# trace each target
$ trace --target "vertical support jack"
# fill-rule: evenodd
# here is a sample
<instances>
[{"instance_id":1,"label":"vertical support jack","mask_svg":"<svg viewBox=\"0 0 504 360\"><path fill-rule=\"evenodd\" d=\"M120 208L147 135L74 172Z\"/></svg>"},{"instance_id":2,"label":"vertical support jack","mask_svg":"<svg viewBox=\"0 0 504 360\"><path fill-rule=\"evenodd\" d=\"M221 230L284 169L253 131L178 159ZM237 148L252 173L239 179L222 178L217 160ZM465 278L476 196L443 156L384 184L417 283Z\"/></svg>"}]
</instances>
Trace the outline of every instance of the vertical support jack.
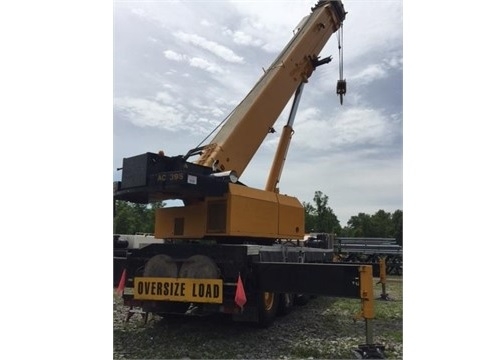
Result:
<instances>
[{"instance_id":1,"label":"vertical support jack","mask_svg":"<svg viewBox=\"0 0 504 360\"><path fill-rule=\"evenodd\" d=\"M389 296L386 292L386 257L380 257L379 261L380 277L380 281L376 284L381 284L382 292L380 296L379 300L387 300L385 301L391 300Z\"/></svg>"},{"instance_id":2,"label":"vertical support jack","mask_svg":"<svg viewBox=\"0 0 504 360\"><path fill-rule=\"evenodd\" d=\"M385 359L384 345L374 344L373 339L373 332L371 320L375 317L374 308L373 282L372 271L372 267L369 265L364 265L360 267L360 287L361 311L356 315L355 319L364 319L365 323L365 333L366 343L358 346L358 349L354 350L364 359Z\"/></svg>"}]
</instances>

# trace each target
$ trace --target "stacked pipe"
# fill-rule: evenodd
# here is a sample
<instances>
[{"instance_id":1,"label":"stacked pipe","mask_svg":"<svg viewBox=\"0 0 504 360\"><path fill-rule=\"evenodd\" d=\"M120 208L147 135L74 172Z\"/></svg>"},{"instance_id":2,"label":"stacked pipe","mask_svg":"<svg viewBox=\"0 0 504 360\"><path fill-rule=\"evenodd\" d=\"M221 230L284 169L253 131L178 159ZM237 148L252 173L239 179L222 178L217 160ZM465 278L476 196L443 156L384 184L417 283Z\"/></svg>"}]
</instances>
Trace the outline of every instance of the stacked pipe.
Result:
<instances>
[{"instance_id":1,"label":"stacked pipe","mask_svg":"<svg viewBox=\"0 0 504 360\"><path fill-rule=\"evenodd\" d=\"M385 257L386 259L387 274L394 275L402 275L402 247L396 243L395 238L380 238L358 237L337 237L334 247L335 252L343 261L352 262L378 263L380 257Z\"/></svg>"}]
</instances>

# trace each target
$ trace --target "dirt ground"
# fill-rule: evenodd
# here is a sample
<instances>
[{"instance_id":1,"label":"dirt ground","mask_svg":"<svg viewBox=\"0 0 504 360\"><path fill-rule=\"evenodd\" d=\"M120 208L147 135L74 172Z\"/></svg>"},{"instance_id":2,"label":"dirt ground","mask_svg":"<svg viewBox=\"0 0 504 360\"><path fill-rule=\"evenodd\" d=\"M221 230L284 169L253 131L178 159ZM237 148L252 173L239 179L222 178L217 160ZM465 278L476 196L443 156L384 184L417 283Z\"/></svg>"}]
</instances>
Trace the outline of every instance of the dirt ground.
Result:
<instances>
[{"instance_id":1,"label":"dirt ground","mask_svg":"<svg viewBox=\"0 0 504 360\"><path fill-rule=\"evenodd\" d=\"M359 354L355 352L359 345L365 343L365 326L362 320L354 321L354 316L360 308L360 300L323 297L314 298L307 305L295 307L289 315L278 318L272 326L266 329L261 329L246 323L235 323L223 315L204 317L174 317L167 320L155 315L150 317L146 324L139 314L134 315L127 324L125 321L128 309L122 305L122 299L114 294L114 318L113 331L114 359L302 359L346 359L359 358ZM402 277L389 278L386 289L391 301L375 300L375 319L371 321L374 342L384 346L386 359L402 359L402 322L403 318ZM379 298L382 290L381 285L376 285L374 290L375 298Z\"/></svg>"}]
</instances>

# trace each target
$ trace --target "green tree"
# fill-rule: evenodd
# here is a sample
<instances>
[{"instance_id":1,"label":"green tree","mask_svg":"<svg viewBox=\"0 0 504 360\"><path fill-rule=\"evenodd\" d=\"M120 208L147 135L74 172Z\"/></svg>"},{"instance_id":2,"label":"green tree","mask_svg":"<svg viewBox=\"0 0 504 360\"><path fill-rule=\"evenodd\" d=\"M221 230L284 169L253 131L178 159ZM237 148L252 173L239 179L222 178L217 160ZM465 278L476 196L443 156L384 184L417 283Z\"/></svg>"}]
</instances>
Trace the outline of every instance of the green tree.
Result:
<instances>
[{"instance_id":1,"label":"green tree","mask_svg":"<svg viewBox=\"0 0 504 360\"><path fill-rule=\"evenodd\" d=\"M391 214L382 210L378 210L375 214L371 216L371 230L370 237L391 237L393 234L393 230L392 219Z\"/></svg>"},{"instance_id":2,"label":"green tree","mask_svg":"<svg viewBox=\"0 0 504 360\"><path fill-rule=\"evenodd\" d=\"M360 213L356 216L351 217L344 228L341 236L350 237L384 237L395 238L398 244L402 246L402 210L397 210L392 214L389 213L383 210L378 210L375 214L371 215L363 213Z\"/></svg>"},{"instance_id":3,"label":"green tree","mask_svg":"<svg viewBox=\"0 0 504 360\"><path fill-rule=\"evenodd\" d=\"M364 213L360 213L356 216L353 216L347 221L349 232L348 236L353 237L370 237L372 232L371 217L370 215Z\"/></svg>"},{"instance_id":4,"label":"green tree","mask_svg":"<svg viewBox=\"0 0 504 360\"><path fill-rule=\"evenodd\" d=\"M163 207L163 202L157 202L149 204L138 204L122 201L116 201L115 207L114 226L114 233L119 234L134 234L138 232L143 233L154 233L155 211L157 209Z\"/></svg>"},{"instance_id":5,"label":"green tree","mask_svg":"<svg viewBox=\"0 0 504 360\"><path fill-rule=\"evenodd\" d=\"M316 211L312 204L308 202L303 202L304 211L305 215L305 233L307 233L311 232L315 230L316 222Z\"/></svg>"},{"instance_id":6,"label":"green tree","mask_svg":"<svg viewBox=\"0 0 504 360\"><path fill-rule=\"evenodd\" d=\"M343 237L352 237L352 231L348 225L347 225L343 227L341 231L338 235L338 236Z\"/></svg>"},{"instance_id":7,"label":"green tree","mask_svg":"<svg viewBox=\"0 0 504 360\"><path fill-rule=\"evenodd\" d=\"M396 210L392 215L393 233L398 245L402 246L403 244L403 214L402 210Z\"/></svg>"},{"instance_id":8,"label":"green tree","mask_svg":"<svg viewBox=\"0 0 504 360\"><path fill-rule=\"evenodd\" d=\"M314 205L307 203L303 203L305 210L305 232L316 232L339 233L341 229L340 223L333 211L328 205L329 198L320 191L316 191L313 199Z\"/></svg>"},{"instance_id":9,"label":"green tree","mask_svg":"<svg viewBox=\"0 0 504 360\"><path fill-rule=\"evenodd\" d=\"M136 220L136 216L132 207L130 203L123 201L116 201L114 205L114 233L119 234L133 234L135 233L134 229Z\"/></svg>"}]
</instances>

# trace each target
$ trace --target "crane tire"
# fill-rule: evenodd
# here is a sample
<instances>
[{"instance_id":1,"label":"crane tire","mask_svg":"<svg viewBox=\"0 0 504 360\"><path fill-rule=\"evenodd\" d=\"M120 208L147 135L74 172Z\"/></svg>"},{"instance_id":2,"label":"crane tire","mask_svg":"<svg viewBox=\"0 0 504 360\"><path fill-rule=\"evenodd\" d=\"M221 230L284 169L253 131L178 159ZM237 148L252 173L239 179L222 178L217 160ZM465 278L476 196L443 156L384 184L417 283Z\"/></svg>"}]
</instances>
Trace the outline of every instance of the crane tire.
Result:
<instances>
[{"instance_id":1,"label":"crane tire","mask_svg":"<svg viewBox=\"0 0 504 360\"><path fill-rule=\"evenodd\" d=\"M304 294L295 294L294 297L294 304L297 305L302 306L306 305L309 301L310 297L308 295Z\"/></svg>"},{"instance_id":2,"label":"crane tire","mask_svg":"<svg viewBox=\"0 0 504 360\"><path fill-rule=\"evenodd\" d=\"M260 292L258 300L258 323L260 327L265 328L269 327L274 321L276 316L279 302L279 294L274 293L270 292Z\"/></svg>"},{"instance_id":3,"label":"crane tire","mask_svg":"<svg viewBox=\"0 0 504 360\"><path fill-rule=\"evenodd\" d=\"M277 315L282 316L289 314L292 310L294 305L294 294L288 293L281 293L283 294L279 294L279 302L277 311Z\"/></svg>"}]
</instances>

